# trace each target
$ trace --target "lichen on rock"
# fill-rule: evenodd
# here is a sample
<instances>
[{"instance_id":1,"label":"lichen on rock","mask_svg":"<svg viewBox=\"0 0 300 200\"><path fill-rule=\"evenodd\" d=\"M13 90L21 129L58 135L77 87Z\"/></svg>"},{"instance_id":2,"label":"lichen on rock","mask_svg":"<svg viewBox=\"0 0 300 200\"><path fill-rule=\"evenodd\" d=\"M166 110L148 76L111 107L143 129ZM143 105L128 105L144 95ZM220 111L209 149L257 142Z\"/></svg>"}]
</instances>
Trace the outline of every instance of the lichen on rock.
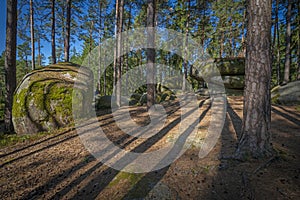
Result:
<instances>
[{"instance_id":1,"label":"lichen on rock","mask_svg":"<svg viewBox=\"0 0 300 200\"><path fill-rule=\"evenodd\" d=\"M58 64L52 65L33 71L25 76L15 91L12 115L13 113L13 123L17 134L30 134L45 131L50 131L62 127L68 126L73 124L73 117L72 112L74 108L77 113L84 112L84 102L91 102L93 97L92 86L92 72L89 70L85 70L86 74L83 75L90 81L84 81L82 84L83 88L76 88L76 95L73 95L74 86L78 73L83 73L81 69L79 72L80 66L70 63L60 63ZM75 96L73 101L78 102L76 108L72 106L72 97Z\"/></svg>"}]
</instances>

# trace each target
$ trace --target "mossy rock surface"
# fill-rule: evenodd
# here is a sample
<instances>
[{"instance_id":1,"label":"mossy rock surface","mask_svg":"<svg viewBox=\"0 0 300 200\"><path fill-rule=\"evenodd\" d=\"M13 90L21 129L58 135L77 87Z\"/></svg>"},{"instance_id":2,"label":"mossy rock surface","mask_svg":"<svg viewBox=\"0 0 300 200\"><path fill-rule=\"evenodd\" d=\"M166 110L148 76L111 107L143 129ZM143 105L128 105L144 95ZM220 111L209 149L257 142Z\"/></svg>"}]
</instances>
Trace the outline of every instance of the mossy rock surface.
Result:
<instances>
[{"instance_id":1,"label":"mossy rock surface","mask_svg":"<svg viewBox=\"0 0 300 200\"><path fill-rule=\"evenodd\" d=\"M233 76L222 76L223 81L225 88L232 89L242 89L243 91L245 83L245 82L244 78L245 79L243 75L237 75Z\"/></svg>"},{"instance_id":2,"label":"mossy rock surface","mask_svg":"<svg viewBox=\"0 0 300 200\"><path fill-rule=\"evenodd\" d=\"M84 107L93 99L91 88L92 81L86 81L92 79L90 78L82 82L81 87L77 86L76 91L74 91L74 86L75 80L78 80L79 66L71 63L58 63L60 64L52 65L36 70L26 75L18 86L15 92L13 106L13 123L17 134L31 134L44 131L49 131L70 125L73 123L73 110L72 103L73 91L76 92L76 98L75 100L77 106L73 109L76 110L76 114L80 114L84 115ZM81 77L91 77L91 71L85 68L84 74L81 67Z\"/></svg>"},{"instance_id":3,"label":"mossy rock surface","mask_svg":"<svg viewBox=\"0 0 300 200\"><path fill-rule=\"evenodd\" d=\"M282 86L278 86L274 87L271 91L271 95L272 103L287 105L300 105L300 81L298 80L299 81L294 81Z\"/></svg>"},{"instance_id":4,"label":"mossy rock surface","mask_svg":"<svg viewBox=\"0 0 300 200\"><path fill-rule=\"evenodd\" d=\"M243 58L224 58L220 59L215 59L212 61L216 66L218 70L218 72L214 72L211 67L211 64L208 64L204 66L203 65L202 74L196 69L194 67L192 70L191 78L201 82L213 79L213 77L221 75L224 83L224 87L227 89L243 89L244 87L245 64L245 59Z\"/></svg>"},{"instance_id":5,"label":"mossy rock surface","mask_svg":"<svg viewBox=\"0 0 300 200\"><path fill-rule=\"evenodd\" d=\"M96 99L96 105L97 109L107 108L111 108L112 100L112 96L108 95L104 95L106 96L97 96Z\"/></svg>"},{"instance_id":6,"label":"mossy rock surface","mask_svg":"<svg viewBox=\"0 0 300 200\"><path fill-rule=\"evenodd\" d=\"M216 65L219 70L221 75L223 76L238 75L244 75L245 73L245 59L243 58L224 58L220 59L215 59L215 61Z\"/></svg>"}]
</instances>

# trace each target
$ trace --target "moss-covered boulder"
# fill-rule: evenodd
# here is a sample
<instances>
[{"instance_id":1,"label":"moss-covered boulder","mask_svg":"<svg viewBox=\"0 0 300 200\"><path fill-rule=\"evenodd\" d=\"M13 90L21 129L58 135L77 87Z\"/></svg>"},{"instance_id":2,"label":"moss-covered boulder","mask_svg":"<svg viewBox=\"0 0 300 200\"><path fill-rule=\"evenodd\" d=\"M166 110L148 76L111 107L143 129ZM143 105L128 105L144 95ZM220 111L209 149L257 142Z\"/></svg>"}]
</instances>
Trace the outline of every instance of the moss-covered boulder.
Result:
<instances>
[{"instance_id":1,"label":"moss-covered boulder","mask_svg":"<svg viewBox=\"0 0 300 200\"><path fill-rule=\"evenodd\" d=\"M81 77L87 77L86 79L76 86L76 95L73 94L75 80L78 80L79 66L71 63L61 63L52 65L33 71L25 76L17 88L15 92L13 106L13 123L17 134L30 134L44 131L48 131L73 124L73 109L77 112L75 113L84 115L84 108L86 104L91 102L93 97L92 86L91 70L80 68ZM72 108L72 99L74 96L74 100L76 107Z\"/></svg>"},{"instance_id":2,"label":"moss-covered boulder","mask_svg":"<svg viewBox=\"0 0 300 200\"><path fill-rule=\"evenodd\" d=\"M223 81L226 92L229 95L233 95L242 94L243 92L245 82L244 78L245 72L245 59L243 58L238 57L236 58L218 58L210 61L209 64L203 66L202 71L202 73L197 70L196 68L192 68L192 73L190 74L191 78L196 80L197 81L201 82L208 81L205 79L212 80L213 80L214 76L222 76ZM218 70L217 74L212 70L211 63L215 64Z\"/></svg>"},{"instance_id":3,"label":"moss-covered boulder","mask_svg":"<svg viewBox=\"0 0 300 200\"><path fill-rule=\"evenodd\" d=\"M235 58L223 58L215 59L215 61L214 61L222 76L240 75L244 75L245 73L245 58L239 57Z\"/></svg>"},{"instance_id":4,"label":"moss-covered boulder","mask_svg":"<svg viewBox=\"0 0 300 200\"><path fill-rule=\"evenodd\" d=\"M108 95L104 95L106 96L97 96L95 101L96 105L97 110L98 109L111 108L112 100L112 96ZM115 103L114 105L116 105Z\"/></svg>"},{"instance_id":5,"label":"moss-covered boulder","mask_svg":"<svg viewBox=\"0 0 300 200\"><path fill-rule=\"evenodd\" d=\"M274 87L271 91L271 95L272 103L274 103L286 105L300 105L300 81L294 81L282 86L278 86Z\"/></svg>"},{"instance_id":6,"label":"moss-covered boulder","mask_svg":"<svg viewBox=\"0 0 300 200\"><path fill-rule=\"evenodd\" d=\"M233 76L222 76L223 81L225 88L230 89L242 89L242 90L244 89L245 81L244 75L237 75Z\"/></svg>"}]
</instances>

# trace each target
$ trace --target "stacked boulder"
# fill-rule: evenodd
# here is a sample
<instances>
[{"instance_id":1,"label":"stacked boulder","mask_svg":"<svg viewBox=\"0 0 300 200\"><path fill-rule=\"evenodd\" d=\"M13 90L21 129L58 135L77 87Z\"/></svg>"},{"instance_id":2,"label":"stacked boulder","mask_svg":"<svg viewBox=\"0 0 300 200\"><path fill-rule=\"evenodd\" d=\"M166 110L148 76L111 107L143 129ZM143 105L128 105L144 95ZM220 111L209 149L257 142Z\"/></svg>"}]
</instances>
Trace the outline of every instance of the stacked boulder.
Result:
<instances>
[{"instance_id":1,"label":"stacked boulder","mask_svg":"<svg viewBox=\"0 0 300 200\"><path fill-rule=\"evenodd\" d=\"M245 77L245 59L243 58L223 58L221 59L214 59L213 61L219 71L219 72L222 77L224 85L226 92L227 95L243 95L245 80L244 75ZM191 77L201 82L202 82L206 81L204 79L198 70L194 69L192 71ZM204 68L206 67L205 65Z\"/></svg>"}]
</instances>

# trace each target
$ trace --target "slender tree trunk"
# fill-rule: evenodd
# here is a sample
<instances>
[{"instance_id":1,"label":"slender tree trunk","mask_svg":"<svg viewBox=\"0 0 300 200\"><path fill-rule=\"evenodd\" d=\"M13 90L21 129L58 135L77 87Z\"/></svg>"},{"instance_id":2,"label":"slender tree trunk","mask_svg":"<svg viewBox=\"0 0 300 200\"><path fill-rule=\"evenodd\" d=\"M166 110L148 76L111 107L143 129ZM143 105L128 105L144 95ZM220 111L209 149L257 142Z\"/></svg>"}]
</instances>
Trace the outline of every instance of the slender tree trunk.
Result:
<instances>
[{"instance_id":1,"label":"slender tree trunk","mask_svg":"<svg viewBox=\"0 0 300 200\"><path fill-rule=\"evenodd\" d=\"M39 33L38 35L38 40L37 38L38 46L38 61L37 61L39 68L42 64L42 62L41 58L42 60L41 53L41 39Z\"/></svg>"},{"instance_id":2,"label":"slender tree trunk","mask_svg":"<svg viewBox=\"0 0 300 200\"><path fill-rule=\"evenodd\" d=\"M272 26L271 18L272 0L249 0L247 7L248 24L247 25L246 60L245 66L246 68L243 115L243 122L242 133L237 151L237 157L245 160L244 156L259 157L272 155L272 147L270 143L271 135L270 129L271 115L270 87L271 77L271 62L272 58L271 51L271 24Z\"/></svg>"},{"instance_id":3,"label":"slender tree trunk","mask_svg":"<svg viewBox=\"0 0 300 200\"><path fill-rule=\"evenodd\" d=\"M116 5L115 10L116 8L115 19L115 42L114 57L113 74L113 89L116 96L117 94L117 90L116 92L117 86L117 68L118 48L117 36L118 36L117 30L118 26L119 9L119 1L121 0L116 0Z\"/></svg>"},{"instance_id":4,"label":"slender tree trunk","mask_svg":"<svg viewBox=\"0 0 300 200\"><path fill-rule=\"evenodd\" d=\"M279 6L279 0L276 0L276 4L275 19L274 38L273 36L274 41L273 43L274 45L273 50L273 54L275 50L275 46L276 40L277 38L277 57L276 55L277 61L276 69L277 73L277 85L281 84L280 83L280 49L279 30L278 12Z\"/></svg>"},{"instance_id":5,"label":"slender tree trunk","mask_svg":"<svg viewBox=\"0 0 300 200\"><path fill-rule=\"evenodd\" d=\"M103 76L103 92L105 96L107 94L106 87L107 89L106 76L106 69L104 69ZM106 65L106 51L105 48L103 53L104 55L104 63L103 63L105 67Z\"/></svg>"},{"instance_id":6,"label":"slender tree trunk","mask_svg":"<svg viewBox=\"0 0 300 200\"><path fill-rule=\"evenodd\" d=\"M72 0L67 0L66 5L67 5L67 9L66 24L66 34L64 42L64 56L65 58L64 57L65 62L69 62L70 58L69 51L70 53L70 38L71 22L71 12Z\"/></svg>"},{"instance_id":7,"label":"slender tree trunk","mask_svg":"<svg viewBox=\"0 0 300 200\"><path fill-rule=\"evenodd\" d=\"M34 28L34 15L33 0L30 0L30 23L31 39L31 54L32 60L31 62L32 70L36 69L35 68L35 45Z\"/></svg>"},{"instance_id":8,"label":"slender tree trunk","mask_svg":"<svg viewBox=\"0 0 300 200\"><path fill-rule=\"evenodd\" d=\"M205 34L205 25L206 9L206 2L207 1L203 0L202 17L203 22L202 23L202 31L201 44L201 48L205 49L204 48Z\"/></svg>"},{"instance_id":9,"label":"slender tree trunk","mask_svg":"<svg viewBox=\"0 0 300 200\"><path fill-rule=\"evenodd\" d=\"M119 16L117 22L117 48L117 75L116 94L116 102L119 107L121 106L121 85L122 67L122 55L121 57L122 49L122 35L121 35L123 23L123 14L124 4L124 0L119 0Z\"/></svg>"},{"instance_id":10,"label":"slender tree trunk","mask_svg":"<svg viewBox=\"0 0 300 200\"><path fill-rule=\"evenodd\" d=\"M297 44L298 42L297 46L298 44L297 54L298 72L297 76L297 80L300 80L300 28L298 27L298 40ZM297 6L298 10L298 25L300 24L300 15L299 17L300 9L300 2L298 2L298 8Z\"/></svg>"},{"instance_id":11,"label":"slender tree trunk","mask_svg":"<svg viewBox=\"0 0 300 200\"><path fill-rule=\"evenodd\" d=\"M225 35L223 30L222 29L221 31L220 44L219 57L222 58L224 50L224 39ZM220 19L221 27L223 29L224 24L223 23L222 19Z\"/></svg>"},{"instance_id":12,"label":"slender tree trunk","mask_svg":"<svg viewBox=\"0 0 300 200\"><path fill-rule=\"evenodd\" d=\"M55 0L52 0L51 9L51 13L52 17L51 21L52 25L51 32L51 38L52 54L52 64L56 64L56 38L55 34L56 36L55 23L56 23L55 20Z\"/></svg>"},{"instance_id":13,"label":"slender tree trunk","mask_svg":"<svg viewBox=\"0 0 300 200\"><path fill-rule=\"evenodd\" d=\"M92 52L93 42L93 37L92 35L94 27L94 21L91 21L91 23L89 31L89 49L88 53L89 51L88 58L88 67L90 67L90 62L91 61L90 54L91 50Z\"/></svg>"},{"instance_id":14,"label":"slender tree trunk","mask_svg":"<svg viewBox=\"0 0 300 200\"><path fill-rule=\"evenodd\" d=\"M240 56L241 57L245 57L246 51L245 36L245 32L246 16L246 11L245 9L243 16L242 32L242 37L241 41L242 45Z\"/></svg>"},{"instance_id":15,"label":"slender tree trunk","mask_svg":"<svg viewBox=\"0 0 300 200\"><path fill-rule=\"evenodd\" d=\"M126 48L128 53L126 55L126 91L125 89L126 93L125 95L127 96L128 94L128 84L129 82L128 77L128 73L127 73L129 70L129 49L130 51L129 46L129 45L126 41ZM131 27L131 21L132 15L131 17L132 6L130 2L129 5L129 17L127 25L127 27L128 31ZM127 36L128 38L128 35Z\"/></svg>"},{"instance_id":16,"label":"slender tree trunk","mask_svg":"<svg viewBox=\"0 0 300 200\"><path fill-rule=\"evenodd\" d=\"M187 67L188 63L187 61L188 51L188 42L189 26L190 10L190 0L188 0L187 17L185 31L185 36L184 47L184 51L185 59L183 61L183 67L184 73L183 80L182 91L185 92L186 90L186 84L188 76L188 65Z\"/></svg>"},{"instance_id":17,"label":"slender tree trunk","mask_svg":"<svg viewBox=\"0 0 300 200\"><path fill-rule=\"evenodd\" d=\"M99 27L100 25L99 30L99 34L98 32L99 36L99 59L98 74L97 89L99 93L100 95L102 91L101 90L101 74L102 76L101 71L101 52L102 54L100 46L101 44L101 40L102 24L102 5L101 1L97 2L99 3Z\"/></svg>"},{"instance_id":18,"label":"slender tree trunk","mask_svg":"<svg viewBox=\"0 0 300 200\"><path fill-rule=\"evenodd\" d=\"M288 8L286 18L286 25L287 23L286 32L286 44L285 59L285 63L284 78L283 83L285 84L289 82L290 80L290 64L291 60L290 56L291 52L291 15L292 5L291 0L288 0Z\"/></svg>"},{"instance_id":19,"label":"slender tree trunk","mask_svg":"<svg viewBox=\"0 0 300 200\"><path fill-rule=\"evenodd\" d=\"M155 86L154 82L155 78L155 49L153 48L147 48L146 55L147 53L147 109L149 110L150 107L155 104ZM155 24L155 0L147 0L148 7L147 8L147 27L150 28L154 28ZM154 29L148 29L147 36L147 41L149 46L154 46L155 38L155 34Z\"/></svg>"},{"instance_id":20,"label":"slender tree trunk","mask_svg":"<svg viewBox=\"0 0 300 200\"><path fill-rule=\"evenodd\" d=\"M6 3L7 8L6 21L6 40L5 63L5 89L6 87L5 94L5 112L4 110L5 130L8 132L13 132L14 130L12 120L12 112L13 96L16 86L16 46L17 40L16 42L17 36L17 0L7 0Z\"/></svg>"},{"instance_id":21,"label":"slender tree trunk","mask_svg":"<svg viewBox=\"0 0 300 200\"><path fill-rule=\"evenodd\" d=\"M278 84L280 84L281 78L281 69L280 54L280 38L279 25L279 21L277 24L277 68Z\"/></svg>"},{"instance_id":22,"label":"slender tree trunk","mask_svg":"<svg viewBox=\"0 0 300 200\"><path fill-rule=\"evenodd\" d=\"M61 20L61 25L62 29L60 37L61 40L58 42L63 45L59 46L61 47L60 51L58 55L58 59L60 63L63 59L64 61L64 45L66 37L66 21L65 17L66 7L66 2L64 1L62 1L62 6L61 4L62 8L61 6L62 10L62 12L60 20Z\"/></svg>"}]
</instances>

